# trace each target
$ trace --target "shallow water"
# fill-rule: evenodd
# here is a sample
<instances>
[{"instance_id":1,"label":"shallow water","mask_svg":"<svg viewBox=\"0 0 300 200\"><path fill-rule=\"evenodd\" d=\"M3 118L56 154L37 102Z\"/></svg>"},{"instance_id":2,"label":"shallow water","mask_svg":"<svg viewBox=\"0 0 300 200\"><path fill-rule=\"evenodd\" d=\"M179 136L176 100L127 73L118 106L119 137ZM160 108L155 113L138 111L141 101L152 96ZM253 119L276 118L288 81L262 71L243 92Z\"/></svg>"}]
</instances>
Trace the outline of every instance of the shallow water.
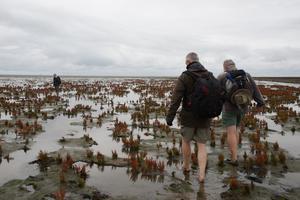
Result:
<instances>
[{"instance_id":1,"label":"shallow water","mask_svg":"<svg viewBox=\"0 0 300 200\"><path fill-rule=\"evenodd\" d=\"M279 124L277 124L269 117L274 116L274 114L267 114L265 115L256 115L257 118L261 120L265 120L268 124L268 128L273 131L269 131L268 134L267 138L265 140L273 143L278 142L280 146L281 147L289 152L290 155L296 158L300 158L300 149L299 145L300 137L300 132L295 130L294 134L292 131L284 131L282 126Z\"/></svg>"},{"instance_id":2,"label":"shallow water","mask_svg":"<svg viewBox=\"0 0 300 200\"><path fill-rule=\"evenodd\" d=\"M76 117L71 118L61 115L52 120L42 121L44 131L32 138L33 144L30 150L25 153L22 149L9 154L13 159L8 162L4 159L0 165L0 186L8 181L14 179L24 179L30 175L35 175L39 173L39 169L37 165L28 165L29 162L35 160L40 150L50 152L58 150L62 147L57 141L63 137L72 137L76 138L81 137L85 134L88 134L99 144L90 148L96 152L98 151L108 156L111 156L111 151L115 149L120 157L126 158L127 154L122 151L122 143L116 141L110 136L112 133L111 128L115 125L113 121L104 122L101 127L94 127L83 130L83 126L73 125L69 123L82 121L81 114ZM131 181L126 168L115 168L109 167L99 168L95 165L88 169L90 175L87 181L88 185L96 186L99 190L107 192L115 197L119 196L140 199L154 199L158 196L164 197L167 193L164 188L172 181L171 173L175 170L177 178L185 179L181 172L181 164L167 167L163 182L153 182L143 179L139 176L135 182ZM266 140L272 142L278 142L280 146L288 151L290 155L300 159L300 132L286 132L282 135L282 127L274 123L270 118L271 114L263 116L258 114L257 118L266 120L270 129L275 131L269 133ZM195 176L191 177L190 181L193 192L185 194L187 198L194 199L199 195L203 195L208 199L218 199L219 194L227 189L222 187L224 178L232 175L231 172L217 173L208 169L207 177L208 178L204 188L200 188ZM96 104L89 100L83 99L77 100L73 97L69 98L65 95L64 99L68 100L68 108L73 108L76 104L80 104L92 106L92 114L94 117L109 108L104 104L104 110L100 110L100 104ZM282 187L300 187L300 173L287 173L279 181ZM131 100L135 101L139 99L139 95L130 90L130 92L127 96L121 97L113 97L114 105L127 103ZM15 80L9 79L2 79L0 85L6 84L21 85L29 82L21 78ZM125 121L131 125L131 117L130 113L118 113L112 119L118 118L121 121ZM134 129L132 133L135 138L139 134L143 140L151 139L154 137L143 135L148 130ZM33 78L29 80L38 85L43 85L43 81L50 81L46 78L37 79ZM209 155L214 154L216 150L207 144L207 148ZM10 119L10 116L1 112L1 119ZM296 104L291 106L299 113L299 106ZM82 79L81 81L93 82L95 79ZM266 85L277 83L261 82ZM12 135L2 137L13 139ZM119 82L120 78L108 81L114 81ZM148 155L155 157L155 152ZM160 157L163 161L168 162L165 158ZM45 108L44 111L48 111L52 108ZM163 146L172 146L168 143ZM283 84L295 86L295 84L287 84ZM276 191L277 187L271 187ZM163 122L163 118L158 119ZM266 183L263 186L268 187ZM153 118L150 123L154 122ZM102 81L104 79L98 78Z\"/></svg>"},{"instance_id":3,"label":"shallow water","mask_svg":"<svg viewBox=\"0 0 300 200\"><path fill-rule=\"evenodd\" d=\"M0 119L3 120L11 120L12 119L10 115L9 114L5 114L5 112L0 112Z\"/></svg>"}]
</instances>

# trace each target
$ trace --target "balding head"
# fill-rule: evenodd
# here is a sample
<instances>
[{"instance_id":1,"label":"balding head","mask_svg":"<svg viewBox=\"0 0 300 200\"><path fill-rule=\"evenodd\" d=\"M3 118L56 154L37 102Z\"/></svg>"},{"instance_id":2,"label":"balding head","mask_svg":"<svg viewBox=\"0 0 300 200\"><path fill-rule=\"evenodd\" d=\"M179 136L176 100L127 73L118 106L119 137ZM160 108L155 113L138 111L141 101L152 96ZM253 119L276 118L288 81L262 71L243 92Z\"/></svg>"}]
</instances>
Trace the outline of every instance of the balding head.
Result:
<instances>
[{"instance_id":1,"label":"balding head","mask_svg":"<svg viewBox=\"0 0 300 200\"><path fill-rule=\"evenodd\" d=\"M188 64L195 62L199 62L199 58L197 54L193 52L189 52L191 53L187 54L186 59L186 65L190 65Z\"/></svg>"}]
</instances>

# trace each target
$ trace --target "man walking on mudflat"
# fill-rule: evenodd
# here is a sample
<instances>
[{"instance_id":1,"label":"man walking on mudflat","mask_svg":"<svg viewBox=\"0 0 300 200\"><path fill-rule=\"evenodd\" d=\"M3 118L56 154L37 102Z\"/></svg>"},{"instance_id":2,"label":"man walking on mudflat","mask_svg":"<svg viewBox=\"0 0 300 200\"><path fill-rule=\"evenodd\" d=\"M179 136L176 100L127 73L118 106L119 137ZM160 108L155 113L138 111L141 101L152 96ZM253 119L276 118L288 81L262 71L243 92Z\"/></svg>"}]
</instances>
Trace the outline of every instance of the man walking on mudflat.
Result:
<instances>
[{"instance_id":1,"label":"man walking on mudflat","mask_svg":"<svg viewBox=\"0 0 300 200\"><path fill-rule=\"evenodd\" d=\"M231 60L225 60L223 64L224 73L220 74L218 77L222 86L226 89L226 100L223 107L222 116L223 125L226 129L227 135L227 140L231 156L231 158L226 160L225 162L234 166L238 166L238 156L237 147L239 139L238 129L243 118L245 114L248 110L249 104L250 106L252 99L257 103L257 107L261 108L265 103L259 89L255 83L252 77L242 69L237 69L235 63Z\"/></svg>"},{"instance_id":2,"label":"man walking on mudflat","mask_svg":"<svg viewBox=\"0 0 300 200\"><path fill-rule=\"evenodd\" d=\"M183 169L184 173L188 173L190 171L191 149L190 143L193 140L197 142L198 152L194 152L198 154L199 175L198 178L200 182L204 182L205 176L205 172L207 161L206 141L208 141L211 118L219 115L220 114L223 102L219 99L216 98L212 99L212 96L219 96L215 94L220 91L220 86L218 81L213 76L199 61L198 55L192 51L186 57L186 70L178 78L172 94L171 101L166 119L168 125L171 126L179 107L182 102L182 108L180 112L180 117L182 141L183 163Z\"/></svg>"}]
</instances>

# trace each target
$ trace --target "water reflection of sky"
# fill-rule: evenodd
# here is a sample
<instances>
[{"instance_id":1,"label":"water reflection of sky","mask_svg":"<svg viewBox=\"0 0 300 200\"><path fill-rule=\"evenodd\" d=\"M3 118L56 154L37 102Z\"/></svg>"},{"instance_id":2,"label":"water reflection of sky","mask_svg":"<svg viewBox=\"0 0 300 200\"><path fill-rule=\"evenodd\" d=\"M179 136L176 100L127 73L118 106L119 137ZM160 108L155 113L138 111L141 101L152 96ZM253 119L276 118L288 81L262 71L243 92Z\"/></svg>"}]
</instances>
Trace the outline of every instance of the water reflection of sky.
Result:
<instances>
[{"instance_id":1,"label":"water reflection of sky","mask_svg":"<svg viewBox=\"0 0 300 200\"><path fill-rule=\"evenodd\" d=\"M111 128L113 127L114 122L110 120L103 123L101 127L88 128L84 131L82 126L72 126L70 122L82 122L81 113L76 116L78 117L70 118L61 115L52 120L42 121L45 132L39 134L33 138L34 142L29 152L25 153L21 150L12 153L11 155L14 159L8 163L4 159L0 165L0 185L12 179L23 179L30 175L35 175L39 173L37 165L29 165L28 163L36 158L40 149L48 152L57 151L61 147L57 142L60 137L81 137L85 134L88 134L99 144L91 148L94 152L98 151L108 156L111 156L111 150L116 150L120 157L127 157L127 154L122 151L122 142L115 141L110 135L112 134ZM184 179L181 170L181 162L177 165L173 165L166 168L167 174L164 179L165 183L152 184L150 181L139 178L135 182L131 182L126 168L119 168L113 169L110 167L104 167L104 171L96 166L88 169L90 176L87 181L87 184L95 186L102 191L106 191L116 196L127 196L146 199L154 199L157 194L165 195L164 185L171 180L170 174L175 171L177 177ZM271 113L264 116L258 115L259 120L265 119L268 123L269 129L275 130L275 132L269 132L267 140L271 142L278 142L281 147L289 151L290 155L300 158L299 148L300 135L298 131L294 134L287 132L284 136L280 133L283 128L279 125L275 124L271 118L275 113ZM213 199L227 189L222 187L222 182L224 178L231 175L227 173L217 173L208 169L208 180L205 186L205 196L209 199ZM64 97L68 102L68 110L78 104L88 105L92 107L92 116L95 117L110 108L106 104L103 105L104 110L100 110L100 104L84 99L75 100L75 97L68 98L67 93ZM130 89L130 93L123 97L108 95L108 100L113 99L114 105L126 103L128 104L130 100L134 101L139 100L139 95L135 93ZM300 186L299 182L295 177L299 177L299 173L295 174L286 174L285 178L280 179L281 184L285 185ZM29 82L21 78L14 80L10 79L0 80L0 85L7 84L17 84L22 85ZM131 117L130 113L117 113L112 119L118 118L121 121L125 121L130 125L131 121ZM199 188L194 175L190 181L195 192L191 194L187 194L188 199L196 199L196 193ZM144 136L148 129L133 129L133 136L136 138L138 134L143 139L152 139L152 136ZM52 81L48 78L42 78L36 81L34 78L30 80L33 84L43 85L44 81ZM209 154L215 153L215 149L211 148L208 142L207 147ZM119 81L125 79L102 79L100 78L96 80L107 81ZM10 119L10 115L5 115L2 111L0 119ZM172 143L162 143L163 147L172 147ZM96 79L81 79L90 83ZM296 104L291 106L299 111L299 106ZM154 152L147 154L151 157L156 157ZM157 118L163 123L165 118ZM12 140L14 135L6 135ZM259 82L263 84L270 84L270 82ZM44 111L52 109L50 108L44 108ZM154 119L150 119L150 123L153 123ZM177 121L174 121L175 127L176 127ZM292 182L287 181L292 178ZM291 85L285 83L282 85ZM159 159L164 159L160 156Z\"/></svg>"},{"instance_id":2,"label":"water reflection of sky","mask_svg":"<svg viewBox=\"0 0 300 200\"><path fill-rule=\"evenodd\" d=\"M290 131L284 131L282 126L280 124L276 124L270 117L275 116L275 112L270 114L260 115L256 115L257 118L261 120L265 120L268 124L269 131L266 140L273 143L278 142L279 146L289 152L289 154L297 158L300 158L300 149L299 145L300 137L300 133L299 131L295 131L295 133L293 133L289 130Z\"/></svg>"}]
</instances>

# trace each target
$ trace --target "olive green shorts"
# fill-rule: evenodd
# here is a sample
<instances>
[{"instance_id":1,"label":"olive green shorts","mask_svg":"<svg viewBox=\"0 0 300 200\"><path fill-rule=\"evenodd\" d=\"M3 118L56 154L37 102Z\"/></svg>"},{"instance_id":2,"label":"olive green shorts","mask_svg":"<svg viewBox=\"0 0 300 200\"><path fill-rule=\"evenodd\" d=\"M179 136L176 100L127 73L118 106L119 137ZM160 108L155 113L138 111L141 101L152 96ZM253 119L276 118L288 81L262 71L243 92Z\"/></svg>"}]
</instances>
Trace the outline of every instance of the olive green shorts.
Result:
<instances>
[{"instance_id":1,"label":"olive green shorts","mask_svg":"<svg viewBox=\"0 0 300 200\"><path fill-rule=\"evenodd\" d=\"M244 115L244 113L240 112L222 112L222 119L223 125L224 127L235 126L240 126L241 120L243 119Z\"/></svg>"},{"instance_id":2,"label":"olive green shorts","mask_svg":"<svg viewBox=\"0 0 300 200\"><path fill-rule=\"evenodd\" d=\"M180 132L183 138L186 142L190 142L192 140L196 141L197 143L201 143L205 144L209 138L209 128L195 128L185 127L181 127L181 128Z\"/></svg>"}]
</instances>

